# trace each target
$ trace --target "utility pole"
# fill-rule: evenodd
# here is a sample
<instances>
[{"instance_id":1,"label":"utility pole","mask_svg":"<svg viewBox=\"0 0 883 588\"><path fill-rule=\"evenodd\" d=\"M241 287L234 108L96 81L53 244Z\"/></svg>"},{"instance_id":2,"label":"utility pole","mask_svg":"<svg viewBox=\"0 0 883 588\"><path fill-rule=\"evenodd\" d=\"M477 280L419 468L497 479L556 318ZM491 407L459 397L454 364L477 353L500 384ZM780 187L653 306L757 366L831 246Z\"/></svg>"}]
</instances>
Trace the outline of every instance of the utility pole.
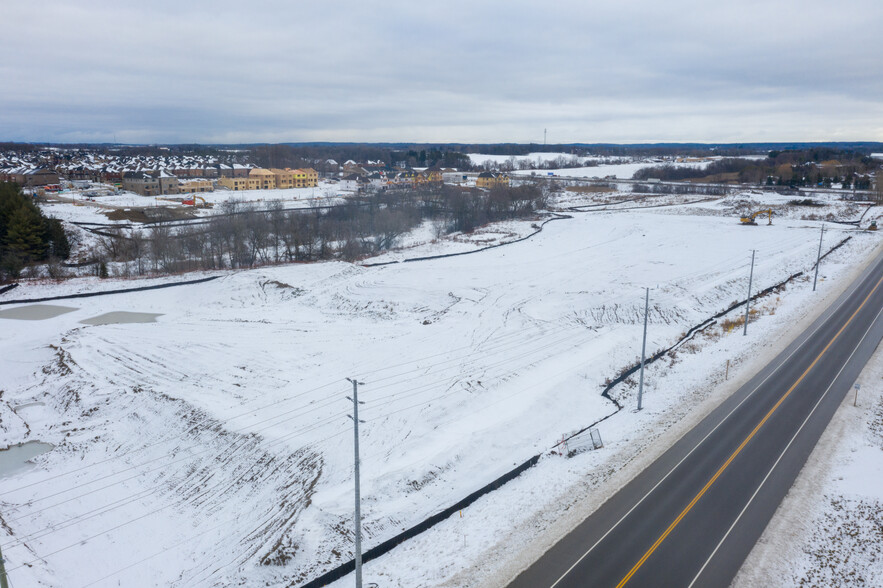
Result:
<instances>
[{"instance_id":1,"label":"utility pole","mask_svg":"<svg viewBox=\"0 0 883 588\"><path fill-rule=\"evenodd\" d=\"M355 536L355 572L356 588L362 588L362 563L361 540L360 493L360 479L359 438L358 425L361 422L358 417L358 405L363 403L358 400L358 385L365 383L359 382L355 379L347 378L353 384L353 394L351 399L353 403L353 415L347 415L353 420L354 426L354 469L355 491L355 512L354 516Z\"/></svg>"},{"instance_id":2,"label":"utility pole","mask_svg":"<svg viewBox=\"0 0 883 588\"><path fill-rule=\"evenodd\" d=\"M644 377L645 351L646 347L647 330L649 303L649 288L646 288L645 301L645 309L643 337L641 358L638 400L637 410L640 411L642 408L642 397Z\"/></svg>"},{"instance_id":3,"label":"utility pole","mask_svg":"<svg viewBox=\"0 0 883 588\"><path fill-rule=\"evenodd\" d=\"M817 257L817 262L815 268L814 280L813 285L813 291L816 291L816 286L818 275L822 245L822 241L824 233L824 224L822 224L819 245Z\"/></svg>"},{"instance_id":4,"label":"utility pole","mask_svg":"<svg viewBox=\"0 0 883 588\"><path fill-rule=\"evenodd\" d=\"M544 146L546 145L547 129L544 128L544 140L543 144Z\"/></svg>"},{"instance_id":5,"label":"utility pole","mask_svg":"<svg viewBox=\"0 0 883 588\"><path fill-rule=\"evenodd\" d=\"M756 250L752 250L751 270L750 271L748 290L748 295L746 301L746 311L744 325L743 336L747 335L747 328L749 320L749 312L751 293L751 289L753 278L753 270Z\"/></svg>"},{"instance_id":6,"label":"utility pole","mask_svg":"<svg viewBox=\"0 0 883 588\"><path fill-rule=\"evenodd\" d=\"M0 588L8 588L7 575L6 576L5 563L3 559L2 551L0 551Z\"/></svg>"}]
</instances>

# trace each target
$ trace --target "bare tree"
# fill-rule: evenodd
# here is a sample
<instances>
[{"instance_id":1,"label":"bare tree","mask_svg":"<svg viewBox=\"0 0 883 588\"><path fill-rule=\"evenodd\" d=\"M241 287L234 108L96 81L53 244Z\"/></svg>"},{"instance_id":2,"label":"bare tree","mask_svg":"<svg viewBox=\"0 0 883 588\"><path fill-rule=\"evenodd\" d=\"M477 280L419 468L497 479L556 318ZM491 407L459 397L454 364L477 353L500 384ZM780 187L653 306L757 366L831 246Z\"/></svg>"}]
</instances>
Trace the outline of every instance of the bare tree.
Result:
<instances>
[{"instance_id":1,"label":"bare tree","mask_svg":"<svg viewBox=\"0 0 883 588\"><path fill-rule=\"evenodd\" d=\"M145 271L144 258L148 250L148 244L141 229L132 229L129 234L127 258L134 263L134 268L138 275L144 275Z\"/></svg>"}]
</instances>

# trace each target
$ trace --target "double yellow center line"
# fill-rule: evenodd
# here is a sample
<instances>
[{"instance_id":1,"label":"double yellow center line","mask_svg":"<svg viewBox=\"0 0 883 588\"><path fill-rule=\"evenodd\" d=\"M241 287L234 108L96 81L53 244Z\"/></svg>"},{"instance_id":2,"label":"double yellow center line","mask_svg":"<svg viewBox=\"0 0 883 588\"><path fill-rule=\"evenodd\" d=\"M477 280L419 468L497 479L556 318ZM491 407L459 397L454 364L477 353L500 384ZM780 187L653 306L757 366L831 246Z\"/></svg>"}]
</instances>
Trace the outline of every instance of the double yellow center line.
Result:
<instances>
[{"instance_id":1,"label":"double yellow center line","mask_svg":"<svg viewBox=\"0 0 883 588\"><path fill-rule=\"evenodd\" d=\"M855 311L843 325L814 360L795 382L781 397L723 464L669 526L652 545L622 580L617 584L616 588L622 588L642 566L661 544L729 466L762 427L820 360L864 306L883 282L882 276L871 291Z\"/></svg>"}]
</instances>

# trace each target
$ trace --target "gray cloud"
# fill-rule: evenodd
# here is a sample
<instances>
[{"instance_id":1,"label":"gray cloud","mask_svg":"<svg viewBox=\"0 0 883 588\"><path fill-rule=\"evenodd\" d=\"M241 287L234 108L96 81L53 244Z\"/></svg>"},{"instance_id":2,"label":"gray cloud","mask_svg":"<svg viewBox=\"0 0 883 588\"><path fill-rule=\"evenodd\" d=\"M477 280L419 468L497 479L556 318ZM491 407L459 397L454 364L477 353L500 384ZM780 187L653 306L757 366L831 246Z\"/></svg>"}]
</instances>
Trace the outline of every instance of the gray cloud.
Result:
<instances>
[{"instance_id":1,"label":"gray cloud","mask_svg":"<svg viewBox=\"0 0 883 588\"><path fill-rule=\"evenodd\" d=\"M879 59L883 45L883 5L878 0L735 2L621 0L617 2L451 2L433 5L405 2L359 3L344 1L275 3L263 2L157 2L6 0L0 69L0 140L183 142L342 140L367 141L541 141L544 127L554 142L841 140L883 140L883 66Z\"/></svg>"}]
</instances>

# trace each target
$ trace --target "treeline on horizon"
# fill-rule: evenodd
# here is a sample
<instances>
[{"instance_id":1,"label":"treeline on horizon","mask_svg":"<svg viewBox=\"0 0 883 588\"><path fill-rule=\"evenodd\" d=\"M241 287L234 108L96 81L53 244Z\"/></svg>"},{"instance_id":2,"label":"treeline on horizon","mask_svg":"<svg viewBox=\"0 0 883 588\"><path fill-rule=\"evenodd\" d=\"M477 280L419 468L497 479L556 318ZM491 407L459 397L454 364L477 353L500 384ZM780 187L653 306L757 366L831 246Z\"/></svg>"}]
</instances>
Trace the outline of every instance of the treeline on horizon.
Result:
<instances>
[{"instance_id":1,"label":"treeline on horizon","mask_svg":"<svg viewBox=\"0 0 883 588\"><path fill-rule=\"evenodd\" d=\"M697 143L617 144L574 143L570 144L506 143L341 143L331 142L262 144L174 144L130 145L73 143L69 144L0 142L0 151L43 152L52 147L75 150L79 149L124 156L200 155L216 157L225 162L249 162L266 167L316 167L330 159L340 164L350 160L362 163L369 161L379 162L390 168L400 164L417 167L436 165L461 169L473 169L466 154L471 153L518 156L536 152L563 153L579 156L596 155L615 157L669 157L678 155L697 157L718 156L733 157L745 155L775 153L802 153L827 151L840 154L849 153L861 156L883 151L883 143L871 142L701 144Z\"/></svg>"},{"instance_id":2,"label":"treeline on horizon","mask_svg":"<svg viewBox=\"0 0 883 588\"><path fill-rule=\"evenodd\" d=\"M864 190L872 188L871 175L881 164L862 152L819 146L807 149L772 151L763 159L725 158L711 162L707 167L676 166L668 164L643 168L635 172L632 179L641 180L656 179L667 181L701 180L711 182L734 182L796 187L841 184L843 188L852 188Z\"/></svg>"}]
</instances>

